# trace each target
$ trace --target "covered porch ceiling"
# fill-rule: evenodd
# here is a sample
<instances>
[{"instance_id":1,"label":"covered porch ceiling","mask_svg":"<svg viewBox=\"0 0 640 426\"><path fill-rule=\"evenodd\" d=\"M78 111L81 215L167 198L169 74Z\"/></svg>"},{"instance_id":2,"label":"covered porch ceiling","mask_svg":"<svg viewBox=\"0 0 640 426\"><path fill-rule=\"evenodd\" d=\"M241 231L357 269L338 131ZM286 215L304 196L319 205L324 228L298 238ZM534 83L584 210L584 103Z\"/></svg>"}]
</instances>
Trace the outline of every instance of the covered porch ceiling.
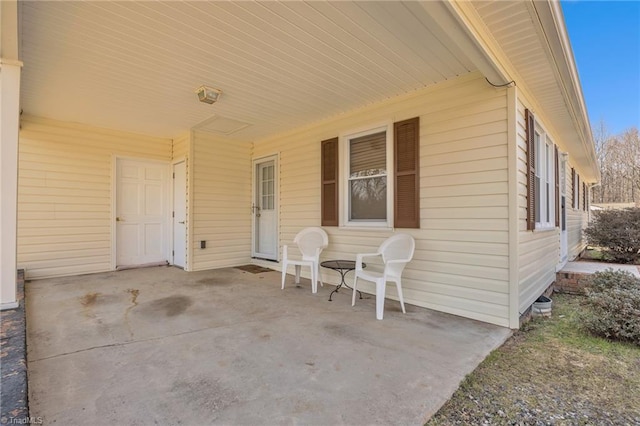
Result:
<instances>
[{"instance_id":1,"label":"covered porch ceiling","mask_svg":"<svg viewBox=\"0 0 640 426\"><path fill-rule=\"evenodd\" d=\"M445 4L430 2L62 2L21 2L21 58L24 63L22 86L22 109L28 114L163 137L174 137L200 124L236 139L253 140L300 126L471 72L479 68L457 44L453 44L434 19L434 12L446 13ZM198 102L195 91L201 84L221 89L223 93L219 101L212 105ZM452 33L463 29L447 28Z\"/></svg>"},{"instance_id":2,"label":"covered porch ceiling","mask_svg":"<svg viewBox=\"0 0 640 426\"><path fill-rule=\"evenodd\" d=\"M587 182L599 179L589 124L560 6L552 2L515 1L497 2L384 1L260 2L150 2L146 1L102 2L20 2L20 53L23 66L21 108L27 114L162 137L174 138L196 127L234 139L252 141L293 129L478 70L497 86L514 80L519 88L526 88L578 163ZM195 90L203 84L223 91L218 103L211 105L198 102Z\"/></svg>"}]
</instances>

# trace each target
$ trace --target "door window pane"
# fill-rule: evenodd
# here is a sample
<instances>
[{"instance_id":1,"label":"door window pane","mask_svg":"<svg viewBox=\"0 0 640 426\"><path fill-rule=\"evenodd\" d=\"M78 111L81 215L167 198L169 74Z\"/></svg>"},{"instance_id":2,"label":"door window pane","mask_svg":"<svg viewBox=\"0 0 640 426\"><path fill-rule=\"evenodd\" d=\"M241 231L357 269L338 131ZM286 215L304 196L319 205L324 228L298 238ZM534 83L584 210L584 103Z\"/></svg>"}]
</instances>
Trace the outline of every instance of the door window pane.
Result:
<instances>
[{"instance_id":1,"label":"door window pane","mask_svg":"<svg viewBox=\"0 0 640 426\"><path fill-rule=\"evenodd\" d=\"M262 181L260 186L261 194L261 210L273 210L275 206L275 186L274 173L275 167L272 165L262 167L261 171L261 175Z\"/></svg>"}]
</instances>

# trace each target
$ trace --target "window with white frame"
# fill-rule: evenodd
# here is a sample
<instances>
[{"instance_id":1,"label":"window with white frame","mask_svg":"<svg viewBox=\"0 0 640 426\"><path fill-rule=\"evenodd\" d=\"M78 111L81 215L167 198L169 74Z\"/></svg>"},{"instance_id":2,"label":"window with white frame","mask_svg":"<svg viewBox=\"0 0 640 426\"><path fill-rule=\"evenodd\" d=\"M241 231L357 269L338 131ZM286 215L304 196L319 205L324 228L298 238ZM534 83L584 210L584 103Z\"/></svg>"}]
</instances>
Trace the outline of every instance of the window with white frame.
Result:
<instances>
[{"instance_id":1,"label":"window with white frame","mask_svg":"<svg viewBox=\"0 0 640 426\"><path fill-rule=\"evenodd\" d=\"M537 229L553 228L555 224L555 175L554 146L541 129L536 128L534 136L534 140L536 153L535 182L536 188L535 208L535 225Z\"/></svg>"},{"instance_id":2,"label":"window with white frame","mask_svg":"<svg viewBox=\"0 0 640 426\"><path fill-rule=\"evenodd\" d=\"M341 176L345 176L343 196L343 224L349 226L391 226L393 213L393 202L391 177L392 175L392 139L389 126L385 125L375 128L343 136L341 141L344 154L342 167L345 172Z\"/></svg>"},{"instance_id":3,"label":"window with white frame","mask_svg":"<svg viewBox=\"0 0 640 426\"><path fill-rule=\"evenodd\" d=\"M321 141L321 226L338 226L396 228L420 228L420 186L419 169L420 123L419 116L391 123L386 123L348 132L340 136Z\"/></svg>"}]
</instances>

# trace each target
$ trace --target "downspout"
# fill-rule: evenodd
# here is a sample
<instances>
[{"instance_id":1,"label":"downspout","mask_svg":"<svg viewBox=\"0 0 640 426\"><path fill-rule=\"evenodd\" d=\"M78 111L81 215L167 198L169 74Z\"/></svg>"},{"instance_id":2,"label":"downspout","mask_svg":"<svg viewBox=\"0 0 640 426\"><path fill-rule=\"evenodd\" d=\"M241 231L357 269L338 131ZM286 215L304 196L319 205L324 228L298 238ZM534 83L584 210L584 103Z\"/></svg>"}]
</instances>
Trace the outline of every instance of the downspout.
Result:
<instances>
[{"instance_id":1,"label":"downspout","mask_svg":"<svg viewBox=\"0 0 640 426\"><path fill-rule=\"evenodd\" d=\"M508 164L508 298L509 328L514 329L519 328L520 324L519 299L519 256L520 252L519 243L519 239L518 176L518 157L517 120L518 90L516 86L507 87L507 150L508 154L507 158Z\"/></svg>"}]
</instances>

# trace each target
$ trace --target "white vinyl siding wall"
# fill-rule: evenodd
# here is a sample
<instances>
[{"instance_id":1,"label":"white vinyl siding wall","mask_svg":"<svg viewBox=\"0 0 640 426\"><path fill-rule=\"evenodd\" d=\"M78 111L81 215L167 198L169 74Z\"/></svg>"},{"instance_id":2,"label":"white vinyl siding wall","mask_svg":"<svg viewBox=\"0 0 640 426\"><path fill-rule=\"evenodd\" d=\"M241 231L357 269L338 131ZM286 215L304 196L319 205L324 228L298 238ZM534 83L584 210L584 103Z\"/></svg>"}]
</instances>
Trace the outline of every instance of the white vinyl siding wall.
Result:
<instances>
[{"instance_id":1,"label":"white vinyl siding wall","mask_svg":"<svg viewBox=\"0 0 640 426\"><path fill-rule=\"evenodd\" d=\"M173 139L172 154L172 158L178 160L188 157L188 154L190 146L190 136L191 138L190 132Z\"/></svg>"},{"instance_id":2,"label":"white vinyl siding wall","mask_svg":"<svg viewBox=\"0 0 640 426\"><path fill-rule=\"evenodd\" d=\"M420 181L421 229L398 229L414 236L417 244L415 256L403 274L403 288L405 299L408 303L501 325L508 326L508 223L507 116L506 90L492 88L478 72L439 84L302 129L256 142L253 155L259 157L280 152L280 244L289 244L301 228L320 225L320 142L345 132L386 121L398 121L420 116ZM322 259L354 259L356 253L375 251L379 244L392 233L388 230L356 229L325 227L330 237L330 246L323 252ZM323 275L335 284L338 277L330 271L322 271ZM387 297L396 299L395 286L389 286ZM371 294L373 286L363 282L362 289Z\"/></svg>"},{"instance_id":3,"label":"white vinyl siding wall","mask_svg":"<svg viewBox=\"0 0 640 426\"><path fill-rule=\"evenodd\" d=\"M131 157L167 161L171 159L172 140L145 136L32 117L23 117L21 124L19 154L18 225L18 267L26 269L26 278L30 279L106 271L111 269L112 176L114 156Z\"/></svg>"},{"instance_id":4,"label":"white vinyl siding wall","mask_svg":"<svg viewBox=\"0 0 640 426\"><path fill-rule=\"evenodd\" d=\"M518 213L518 228L519 234L518 239L519 271L518 275L519 287L519 313L522 314L542 293L555 279L556 266L559 262L560 250L560 235L557 227L547 230L528 231L526 223L527 211L527 156L525 106L522 99L518 99L516 119L517 125ZM548 133L548 129L544 128L544 124L538 114L536 120L550 136L553 141L557 141L553 134ZM555 221L555 210L552 214L553 222Z\"/></svg>"},{"instance_id":5,"label":"white vinyl siding wall","mask_svg":"<svg viewBox=\"0 0 640 426\"><path fill-rule=\"evenodd\" d=\"M201 270L241 265L250 262L251 243L251 143L232 141L204 132L194 132L193 141L193 166L189 176L193 178L192 192L189 198L190 220L193 225L189 227L191 246L188 250L190 259L189 270ZM206 241L206 248L201 250L200 245L201 240Z\"/></svg>"},{"instance_id":6,"label":"white vinyl siding wall","mask_svg":"<svg viewBox=\"0 0 640 426\"><path fill-rule=\"evenodd\" d=\"M568 253L568 260L571 261L581 254L586 247L586 242L583 234L583 230L588 224L588 217L587 212L583 210L583 192L582 179L580 179L579 186L579 197L578 209L574 209L572 204L573 198L571 176L571 167L576 167L571 161L571 157L569 154L569 160L567 164L567 188L566 192L567 196L567 231ZM582 176L577 168L575 173Z\"/></svg>"}]
</instances>

